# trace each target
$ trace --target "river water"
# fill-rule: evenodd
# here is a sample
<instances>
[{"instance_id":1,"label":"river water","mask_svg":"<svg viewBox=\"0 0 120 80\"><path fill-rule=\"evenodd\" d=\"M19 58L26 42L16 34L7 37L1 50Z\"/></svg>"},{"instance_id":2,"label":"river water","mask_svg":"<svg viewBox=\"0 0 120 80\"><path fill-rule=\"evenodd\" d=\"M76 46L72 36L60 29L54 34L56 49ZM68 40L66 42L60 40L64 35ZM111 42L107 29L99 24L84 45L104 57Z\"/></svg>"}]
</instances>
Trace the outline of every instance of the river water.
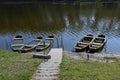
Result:
<instances>
[{"instance_id":1,"label":"river water","mask_svg":"<svg viewBox=\"0 0 120 80\"><path fill-rule=\"evenodd\" d=\"M63 3L59 4L55 3L40 3L36 4L0 4L0 49L4 49L11 50L11 48L12 38L16 35L23 35L24 39L25 39L24 43L26 43L30 41L34 38L38 36L46 37L49 35L53 35L55 36L55 40L53 46L54 47L62 47L66 50L70 51L74 51L74 47L75 43L79 40L85 35L90 34L94 34L92 35L97 36L99 34L105 34L107 38L107 41L102 51L103 53L107 53L120 54L120 4L118 3L70 3L69 4Z\"/></svg>"}]
</instances>

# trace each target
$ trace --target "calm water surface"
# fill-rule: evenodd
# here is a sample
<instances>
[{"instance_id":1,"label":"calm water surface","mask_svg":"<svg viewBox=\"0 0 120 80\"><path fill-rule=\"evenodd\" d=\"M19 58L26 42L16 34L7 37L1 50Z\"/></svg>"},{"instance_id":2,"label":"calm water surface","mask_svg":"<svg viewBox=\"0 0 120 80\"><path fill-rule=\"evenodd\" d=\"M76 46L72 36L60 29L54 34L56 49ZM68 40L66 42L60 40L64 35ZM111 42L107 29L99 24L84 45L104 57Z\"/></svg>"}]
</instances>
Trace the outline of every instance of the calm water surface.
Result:
<instances>
[{"instance_id":1,"label":"calm water surface","mask_svg":"<svg viewBox=\"0 0 120 80\"><path fill-rule=\"evenodd\" d=\"M38 36L42 36L45 37L49 35L53 35L55 36L55 40L53 46L54 47L60 47L62 46L65 50L74 51L74 47L75 43L85 35L90 34L94 34L92 35L96 36L99 34L105 34L107 38L107 42L102 51L102 52L107 53L109 53L120 54L120 4L114 3L116 4L110 3L91 3L63 4L57 4L45 3L43 4L16 4L18 5L12 4L11 5L5 4L3 5L2 3L0 6L0 48L3 49L11 50L11 46L12 38L16 35L23 35L23 36L25 39L24 43L26 43L30 41L34 38Z\"/></svg>"}]
</instances>

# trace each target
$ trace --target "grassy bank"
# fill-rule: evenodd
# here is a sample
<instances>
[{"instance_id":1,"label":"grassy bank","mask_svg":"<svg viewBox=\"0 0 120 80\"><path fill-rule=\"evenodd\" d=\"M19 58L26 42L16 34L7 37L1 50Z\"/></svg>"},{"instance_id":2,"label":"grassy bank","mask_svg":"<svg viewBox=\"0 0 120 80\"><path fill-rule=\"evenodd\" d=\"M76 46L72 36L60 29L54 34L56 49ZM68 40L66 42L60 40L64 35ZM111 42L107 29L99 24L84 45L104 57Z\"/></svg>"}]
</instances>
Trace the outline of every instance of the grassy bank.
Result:
<instances>
[{"instance_id":1,"label":"grassy bank","mask_svg":"<svg viewBox=\"0 0 120 80\"><path fill-rule=\"evenodd\" d=\"M12 52L8 51L0 50L0 80L30 80L31 77L34 72L35 71L42 60L38 59L34 59L33 60L32 55L26 54L19 54Z\"/></svg>"},{"instance_id":2,"label":"grassy bank","mask_svg":"<svg viewBox=\"0 0 120 80\"><path fill-rule=\"evenodd\" d=\"M63 61L61 67L61 69L59 77L60 80L119 80L120 78L120 64L119 62L109 63L95 62L91 62L76 60L68 59L65 57L63 57Z\"/></svg>"}]
</instances>

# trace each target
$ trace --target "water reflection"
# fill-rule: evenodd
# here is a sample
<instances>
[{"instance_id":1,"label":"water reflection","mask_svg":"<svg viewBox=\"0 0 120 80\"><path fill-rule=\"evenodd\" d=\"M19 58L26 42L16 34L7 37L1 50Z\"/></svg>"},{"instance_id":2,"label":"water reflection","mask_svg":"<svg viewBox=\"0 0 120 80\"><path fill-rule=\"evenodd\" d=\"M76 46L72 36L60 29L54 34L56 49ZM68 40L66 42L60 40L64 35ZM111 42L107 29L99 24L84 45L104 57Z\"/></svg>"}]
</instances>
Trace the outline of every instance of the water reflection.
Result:
<instances>
[{"instance_id":1,"label":"water reflection","mask_svg":"<svg viewBox=\"0 0 120 80\"><path fill-rule=\"evenodd\" d=\"M107 53L111 53L118 54L120 53L120 48L119 50L120 44L120 18L119 13L120 15L119 7L120 9L120 4L116 3L115 4L111 3L107 4L101 3L90 3L70 4L51 4L45 3L47 4L29 4L9 5L0 5L0 48L3 49L9 49L10 51L11 47L10 46L12 41L12 37L19 34L23 35L25 39L25 42L23 43L26 43L32 39L39 35L40 36L54 35L56 38L53 47L60 47L63 45L65 50L73 50L73 47L77 41L85 35L90 34L92 34L96 36L99 34L105 34L107 37L107 42L105 47L103 50L103 52Z\"/></svg>"}]
</instances>

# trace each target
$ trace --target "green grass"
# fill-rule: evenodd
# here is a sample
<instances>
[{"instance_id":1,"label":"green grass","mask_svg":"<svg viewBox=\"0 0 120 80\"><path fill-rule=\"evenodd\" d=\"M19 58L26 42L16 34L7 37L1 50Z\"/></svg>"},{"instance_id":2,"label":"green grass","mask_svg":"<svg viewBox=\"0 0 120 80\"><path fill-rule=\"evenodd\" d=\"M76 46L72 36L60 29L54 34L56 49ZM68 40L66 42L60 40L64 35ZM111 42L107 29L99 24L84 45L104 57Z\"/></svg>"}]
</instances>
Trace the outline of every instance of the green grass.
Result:
<instances>
[{"instance_id":1,"label":"green grass","mask_svg":"<svg viewBox=\"0 0 120 80\"><path fill-rule=\"evenodd\" d=\"M34 59L33 60L32 55L26 54L20 54L8 51L0 50L0 80L30 80L31 78L31 77L37 68L39 64L40 64L42 60L38 59Z\"/></svg>"},{"instance_id":2,"label":"green grass","mask_svg":"<svg viewBox=\"0 0 120 80\"><path fill-rule=\"evenodd\" d=\"M67 59L66 57L63 57L63 61L61 65L60 75L59 76L59 80L120 80L120 63L118 62L110 63L94 62L90 62L78 60Z\"/></svg>"}]
</instances>

